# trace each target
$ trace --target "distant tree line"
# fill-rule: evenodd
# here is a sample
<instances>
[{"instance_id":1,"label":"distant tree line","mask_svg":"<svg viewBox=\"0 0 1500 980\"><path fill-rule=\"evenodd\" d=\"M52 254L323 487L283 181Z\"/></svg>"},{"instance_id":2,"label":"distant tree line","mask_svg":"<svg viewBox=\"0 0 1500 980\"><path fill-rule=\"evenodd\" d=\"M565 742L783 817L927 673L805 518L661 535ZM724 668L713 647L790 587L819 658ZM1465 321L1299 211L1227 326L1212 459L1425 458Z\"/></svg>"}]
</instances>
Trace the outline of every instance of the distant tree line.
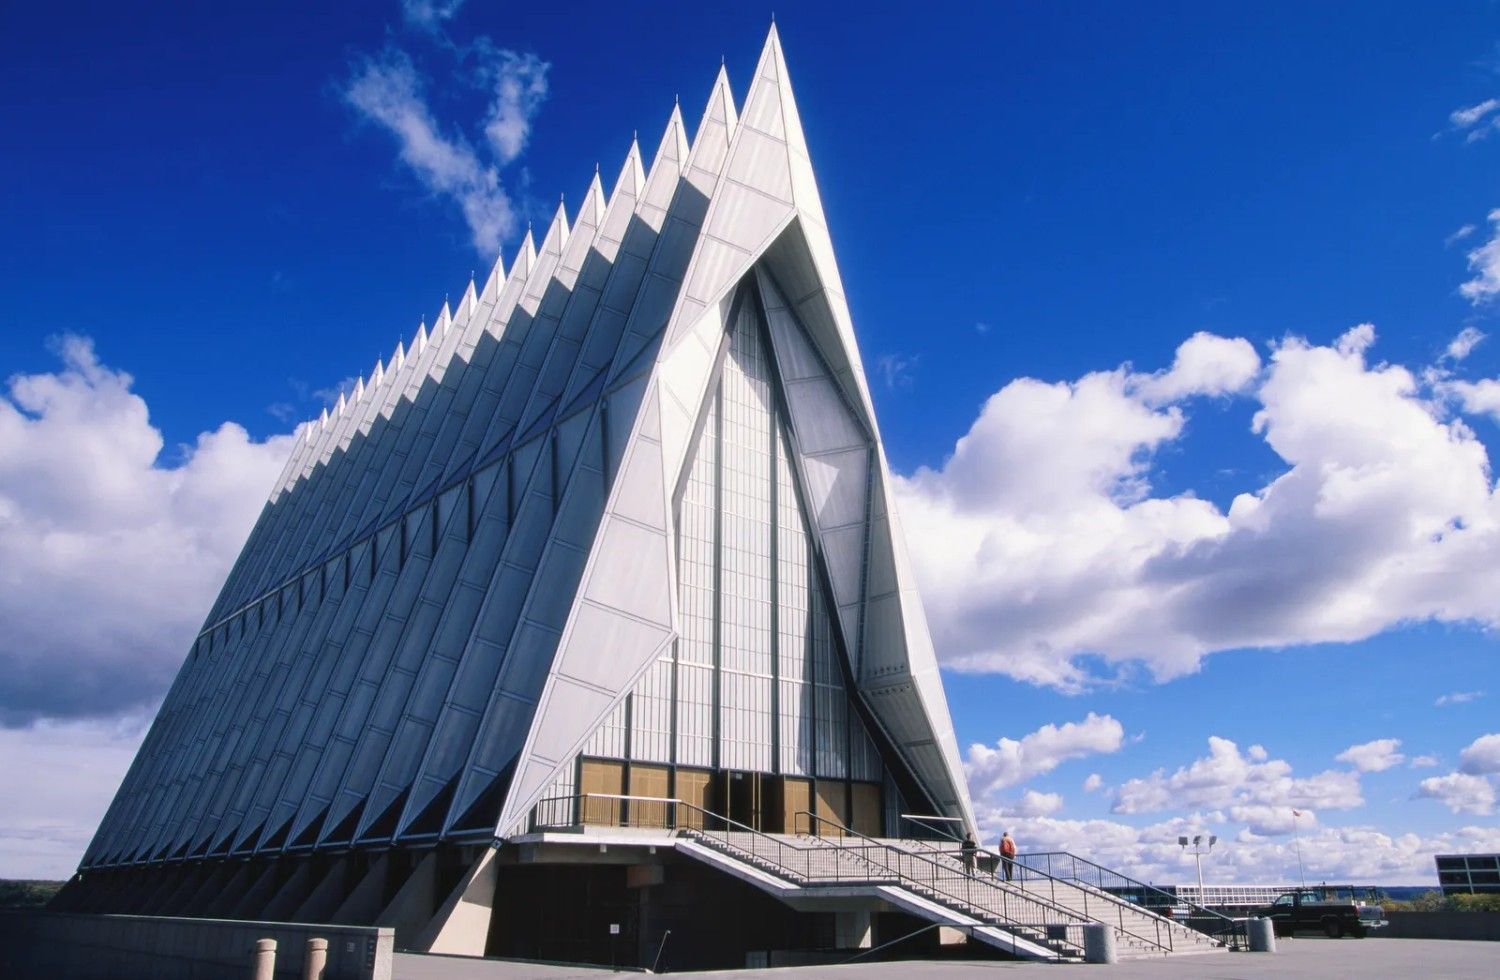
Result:
<instances>
[{"instance_id":1,"label":"distant tree line","mask_svg":"<svg viewBox=\"0 0 1500 980\"><path fill-rule=\"evenodd\" d=\"M34 908L44 906L60 889L65 882L44 880L10 880L0 879L0 908Z\"/></svg>"},{"instance_id":2,"label":"distant tree line","mask_svg":"<svg viewBox=\"0 0 1500 980\"><path fill-rule=\"evenodd\" d=\"M1407 901L1382 900L1380 904L1384 911L1415 912L1457 911L1470 912L1500 912L1500 894L1465 894L1445 895L1436 889L1418 895Z\"/></svg>"}]
</instances>

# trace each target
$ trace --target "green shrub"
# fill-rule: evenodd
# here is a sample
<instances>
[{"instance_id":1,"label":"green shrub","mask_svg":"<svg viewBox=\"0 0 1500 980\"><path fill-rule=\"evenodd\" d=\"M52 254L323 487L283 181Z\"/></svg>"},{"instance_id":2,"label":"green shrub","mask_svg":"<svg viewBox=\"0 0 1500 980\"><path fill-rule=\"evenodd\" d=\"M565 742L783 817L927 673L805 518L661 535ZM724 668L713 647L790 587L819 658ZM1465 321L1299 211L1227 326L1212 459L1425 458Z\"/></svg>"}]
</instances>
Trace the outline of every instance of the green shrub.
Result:
<instances>
[{"instance_id":1,"label":"green shrub","mask_svg":"<svg viewBox=\"0 0 1500 980\"><path fill-rule=\"evenodd\" d=\"M1447 897L1448 907L1455 911L1476 912L1500 912L1500 894L1460 894Z\"/></svg>"}]
</instances>

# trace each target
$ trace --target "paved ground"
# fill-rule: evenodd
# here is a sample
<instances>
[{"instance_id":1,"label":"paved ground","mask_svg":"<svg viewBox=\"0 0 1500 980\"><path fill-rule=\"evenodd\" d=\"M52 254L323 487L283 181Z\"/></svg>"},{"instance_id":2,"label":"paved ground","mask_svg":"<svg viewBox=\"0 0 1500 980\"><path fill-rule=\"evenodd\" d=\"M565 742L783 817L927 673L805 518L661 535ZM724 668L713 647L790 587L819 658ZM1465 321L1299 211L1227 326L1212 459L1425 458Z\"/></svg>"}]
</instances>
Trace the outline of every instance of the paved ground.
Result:
<instances>
[{"instance_id":1,"label":"paved ground","mask_svg":"<svg viewBox=\"0 0 1500 980\"><path fill-rule=\"evenodd\" d=\"M1047 978L1091 977L1095 980L1140 980L1144 978L1202 978L1206 980L1256 980L1260 978L1418 978L1500 978L1500 943L1404 939L1330 940L1308 937L1278 940L1277 954L1221 953L1125 963L1110 967L987 961L913 961L702 973L689 976L741 980L907 980L918 976L950 980L971 977L1016 980L1022 977ZM607 969L397 954L394 980L564 980L569 977L595 980L610 973Z\"/></svg>"},{"instance_id":2,"label":"paved ground","mask_svg":"<svg viewBox=\"0 0 1500 980\"><path fill-rule=\"evenodd\" d=\"M393 980L532 980L568 980L572 978L588 978L594 980L603 977L641 975L637 973L615 973L607 968L494 960L420 954L398 953L394 956Z\"/></svg>"}]
</instances>

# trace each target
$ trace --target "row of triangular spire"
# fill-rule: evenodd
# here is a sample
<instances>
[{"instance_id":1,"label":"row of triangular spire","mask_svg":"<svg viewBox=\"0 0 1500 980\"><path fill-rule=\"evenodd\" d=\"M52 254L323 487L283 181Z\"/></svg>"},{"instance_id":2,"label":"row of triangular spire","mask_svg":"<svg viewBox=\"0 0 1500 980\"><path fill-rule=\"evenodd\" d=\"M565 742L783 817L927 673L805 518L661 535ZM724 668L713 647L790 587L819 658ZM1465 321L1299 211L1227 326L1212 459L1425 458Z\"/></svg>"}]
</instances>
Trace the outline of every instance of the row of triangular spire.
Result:
<instances>
[{"instance_id":1,"label":"row of triangular spire","mask_svg":"<svg viewBox=\"0 0 1500 980\"><path fill-rule=\"evenodd\" d=\"M481 299L498 299L507 282L517 277L526 279L541 254L561 250L572 228L583 222L598 230L611 201L627 181L642 187L648 178L643 167L638 139L634 134L610 198L605 198L597 166L571 227L564 202L560 201L539 249L529 226L507 274L502 256L498 256L482 291L476 291L476 281L471 278L456 311L445 301L430 331L423 318L410 344L398 342L388 361L378 359L368 376L359 377L350 391L341 393L336 403L299 427L300 439L272 495L273 500L354 435L354 426L374 423L375 409L389 415L420 365L431 371L431 358L421 356L431 348L458 346L446 342L457 329L477 339L475 331L485 325L470 322ZM737 109L729 85L727 69L721 64L702 119L722 121L732 134L737 123ZM655 159L670 148L678 159L685 161L690 152L679 104L674 104ZM355 410L368 401L365 412ZM701 135L702 124L693 139Z\"/></svg>"}]
</instances>

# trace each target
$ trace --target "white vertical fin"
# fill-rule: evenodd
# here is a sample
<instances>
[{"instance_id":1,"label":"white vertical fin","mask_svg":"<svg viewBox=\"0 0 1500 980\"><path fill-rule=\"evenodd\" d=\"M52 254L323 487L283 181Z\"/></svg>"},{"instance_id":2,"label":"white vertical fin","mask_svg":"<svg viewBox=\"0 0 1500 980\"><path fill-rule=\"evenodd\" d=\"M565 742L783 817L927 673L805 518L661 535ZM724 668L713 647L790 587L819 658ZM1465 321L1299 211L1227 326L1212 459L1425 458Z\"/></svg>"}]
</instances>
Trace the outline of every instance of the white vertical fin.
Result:
<instances>
[{"instance_id":1,"label":"white vertical fin","mask_svg":"<svg viewBox=\"0 0 1500 980\"><path fill-rule=\"evenodd\" d=\"M503 261L503 255L498 255L496 260L480 294L485 301L493 301L497 299L506 281L506 274Z\"/></svg>"}]
</instances>

